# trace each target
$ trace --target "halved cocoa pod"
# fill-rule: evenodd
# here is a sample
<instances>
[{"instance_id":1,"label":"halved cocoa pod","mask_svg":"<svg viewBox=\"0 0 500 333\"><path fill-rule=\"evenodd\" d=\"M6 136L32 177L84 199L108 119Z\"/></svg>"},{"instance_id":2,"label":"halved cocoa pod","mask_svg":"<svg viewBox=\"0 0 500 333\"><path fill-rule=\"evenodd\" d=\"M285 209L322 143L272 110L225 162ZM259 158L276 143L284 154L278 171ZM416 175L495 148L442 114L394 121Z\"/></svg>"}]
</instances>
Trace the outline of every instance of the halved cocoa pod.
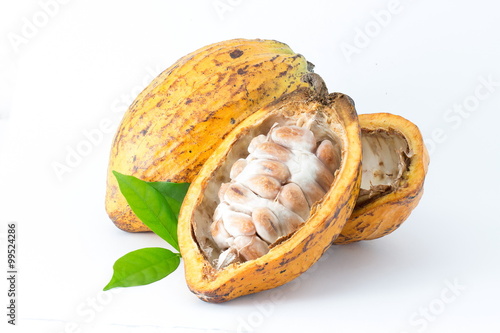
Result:
<instances>
[{"instance_id":1,"label":"halved cocoa pod","mask_svg":"<svg viewBox=\"0 0 500 333\"><path fill-rule=\"evenodd\" d=\"M284 96L248 117L232 131L206 162L190 187L180 212L178 232L181 253L184 260L186 280L191 291L204 301L218 303L279 286L299 276L318 260L339 234L352 211L360 183L361 151L360 130L352 99L340 93L326 94L318 75L312 74L308 77L315 83L316 92L303 88ZM239 179L249 180L251 172L262 172L262 165L285 170L275 174L288 175L277 183L287 191L282 195L278 194L275 199L264 198L241 183ZM335 147L339 147L338 162L331 164L339 167L330 174L331 183L325 192L314 178L331 171L315 156L315 150L325 140L331 141ZM220 229L221 222L228 210L251 216L256 230L245 227L246 234L239 230ZM304 188L312 181L323 195L308 203ZM230 179L231 169L238 160L244 168L234 179ZM315 144L305 144L296 138L302 134ZM256 161L274 161L286 165L290 173L280 164L253 162ZM305 161L322 166L312 168ZM280 201L294 201L285 206ZM249 163L242 163L240 159L247 159ZM304 212L304 207L310 207L309 212Z\"/></svg>"},{"instance_id":2,"label":"halved cocoa pod","mask_svg":"<svg viewBox=\"0 0 500 333\"><path fill-rule=\"evenodd\" d=\"M423 193L423 186L429 162L429 156L418 127L408 120L400 116L385 113L359 115L362 136L363 158L361 190L353 212L346 225L334 244L344 244L364 240L370 240L382 237L389 234L398 228L408 217L412 211L417 205Z\"/></svg>"}]
</instances>

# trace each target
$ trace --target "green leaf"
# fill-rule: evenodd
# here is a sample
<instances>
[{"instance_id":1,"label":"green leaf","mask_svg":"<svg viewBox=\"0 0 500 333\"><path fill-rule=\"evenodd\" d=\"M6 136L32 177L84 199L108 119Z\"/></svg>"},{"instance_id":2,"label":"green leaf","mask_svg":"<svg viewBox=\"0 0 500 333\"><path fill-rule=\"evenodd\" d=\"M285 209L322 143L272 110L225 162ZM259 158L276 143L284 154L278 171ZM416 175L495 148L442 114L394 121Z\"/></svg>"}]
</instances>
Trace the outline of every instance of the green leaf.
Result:
<instances>
[{"instance_id":1,"label":"green leaf","mask_svg":"<svg viewBox=\"0 0 500 333\"><path fill-rule=\"evenodd\" d=\"M105 286L103 290L107 290L118 287L127 287L145 285L155 282L162 279L177 269L180 262L180 253L174 253L167 249L154 247L152 248L145 248L130 252L117 260L113 266L114 273L109 283Z\"/></svg>"},{"instance_id":2,"label":"green leaf","mask_svg":"<svg viewBox=\"0 0 500 333\"><path fill-rule=\"evenodd\" d=\"M143 181L135 177L121 174L115 171L112 171L118 182L121 193L123 194L132 210L141 221L155 233L166 241L178 251L179 249L177 234L177 218L176 214L169 204L164 195L148 182Z\"/></svg>"},{"instance_id":3,"label":"green leaf","mask_svg":"<svg viewBox=\"0 0 500 333\"><path fill-rule=\"evenodd\" d=\"M148 183L161 193L165 198L177 217L178 217L182 203L189 187L190 183L183 183L161 182L150 182Z\"/></svg>"}]
</instances>

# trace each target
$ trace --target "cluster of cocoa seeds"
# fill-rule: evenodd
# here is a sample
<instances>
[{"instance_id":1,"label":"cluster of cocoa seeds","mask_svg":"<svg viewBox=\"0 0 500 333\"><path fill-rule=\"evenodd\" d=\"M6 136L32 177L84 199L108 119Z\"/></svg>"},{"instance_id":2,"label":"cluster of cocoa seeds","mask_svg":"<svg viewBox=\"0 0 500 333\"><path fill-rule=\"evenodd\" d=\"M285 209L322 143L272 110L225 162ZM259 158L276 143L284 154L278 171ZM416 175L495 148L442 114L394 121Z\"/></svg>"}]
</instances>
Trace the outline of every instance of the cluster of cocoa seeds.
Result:
<instances>
[{"instance_id":1,"label":"cluster of cocoa seeds","mask_svg":"<svg viewBox=\"0 0 500 333\"><path fill-rule=\"evenodd\" d=\"M249 154L246 158L237 160L231 167L230 176L231 181L221 185L218 195L220 204L216 208L210 230L213 238L221 253L216 263L218 270L232 263L256 259L267 253L277 240L292 233L308 219L312 206L321 199L329 189L340 166L341 160L341 148L331 140L326 139L318 142L313 132L307 126L301 127L295 125L283 126L275 124L266 135L262 134L253 138L248 147Z\"/></svg>"}]
</instances>

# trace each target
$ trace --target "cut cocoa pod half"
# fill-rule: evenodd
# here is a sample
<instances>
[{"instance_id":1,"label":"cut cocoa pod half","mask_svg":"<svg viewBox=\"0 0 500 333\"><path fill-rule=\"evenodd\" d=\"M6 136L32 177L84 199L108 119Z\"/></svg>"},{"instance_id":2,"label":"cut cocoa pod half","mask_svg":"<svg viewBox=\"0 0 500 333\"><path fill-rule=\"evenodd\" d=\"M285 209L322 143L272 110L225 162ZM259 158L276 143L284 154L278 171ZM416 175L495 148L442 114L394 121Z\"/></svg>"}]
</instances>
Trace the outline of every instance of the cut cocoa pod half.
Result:
<instances>
[{"instance_id":1,"label":"cut cocoa pod half","mask_svg":"<svg viewBox=\"0 0 500 333\"><path fill-rule=\"evenodd\" d=\"M145 181L191 182L205 161L226 135L240 122L251 114L285 94L309 85L301 81L301 77L312 70L313 65L301 55L294 52L285 44L272 40L260 40L233 39L206 46L180 59L162 73L141 92L125 114L114 139L109 158L105 204L108 215L118 228L132 233L151 230L137 218L120 192L113 171L128 175L132 175Z\"/></svg>"},{"instance_id":2,"label":"cut cocoa pod half","mask_svg":"<svg viewBox=\"0 0 500 333\"><path fill-rule=\"evenodd\" d=\"M334 244L344 244L359 241L376 239L392 233L407 219L412 211L417 205L423 193L423 186L429 162L429 156L423 141L422 136L417 126L403 117L386 113L359 115L363 153L362 165L362 178L359 195L353 212L346 225Z\"/></svg>"},{"instance_id":3,"label":"cut cocoa pod half","mask_svg":"<svg viewBox=\"0 0 500 333\"><path fill-rule=\"evenodd\" d=\"M352 211L359 190L361 166L361 151L360 130L353 102L348 96L339 93L327 94L321 79L316 74L308 74L307 78L315 87L315 92L304 87L284 96L248 117L231 132L206 162L190 187L184 200L179 219L178 235L181 253L184 260L186 281L191 291L204 301L218 303L279 286L297 277L315 263L338 235ZM332 161L331 166L325 166L316 153L326 139L334 149L322 147L319 154L326 161Z\"/></svg>"}]
</instances>

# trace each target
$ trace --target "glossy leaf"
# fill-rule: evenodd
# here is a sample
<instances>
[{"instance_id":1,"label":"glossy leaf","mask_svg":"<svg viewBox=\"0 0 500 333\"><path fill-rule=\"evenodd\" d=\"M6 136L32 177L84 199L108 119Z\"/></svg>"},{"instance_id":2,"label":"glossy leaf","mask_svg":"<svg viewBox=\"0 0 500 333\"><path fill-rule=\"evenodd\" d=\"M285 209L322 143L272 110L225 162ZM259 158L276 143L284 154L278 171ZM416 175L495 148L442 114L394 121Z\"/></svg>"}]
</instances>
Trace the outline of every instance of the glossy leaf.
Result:
<instances>
[{"instance_id":1,"label":"glossy leaf","mask_svg":"<svg viewBox=\"0 0 500 333\"><path fill-rule=\"evenodd\" d=\"M114 171L113 172L118 182L121 193L123 194L132 210L141 221L155 233L162 238L179 251L177 235L177 216L175 212L171 207L164 195L150 183L131 176L124 175Z\"/></svg>"},{"instance_id":2,"label":"glossy leaf","mask_svg":"<svg viewBox=\"0 0 500 333\"><path fill-rule=\"evenodd\" d=\"M154 247L155 248L145 248L134 251L127 254L118 259L113 266L114 273L109 283L103 289L107 290L118 287L127 287L145 285L155 282L164 278L174 271L179 266L180 260L180 254L171 251L167 249Z\"/></svg>"}]
</instances>

